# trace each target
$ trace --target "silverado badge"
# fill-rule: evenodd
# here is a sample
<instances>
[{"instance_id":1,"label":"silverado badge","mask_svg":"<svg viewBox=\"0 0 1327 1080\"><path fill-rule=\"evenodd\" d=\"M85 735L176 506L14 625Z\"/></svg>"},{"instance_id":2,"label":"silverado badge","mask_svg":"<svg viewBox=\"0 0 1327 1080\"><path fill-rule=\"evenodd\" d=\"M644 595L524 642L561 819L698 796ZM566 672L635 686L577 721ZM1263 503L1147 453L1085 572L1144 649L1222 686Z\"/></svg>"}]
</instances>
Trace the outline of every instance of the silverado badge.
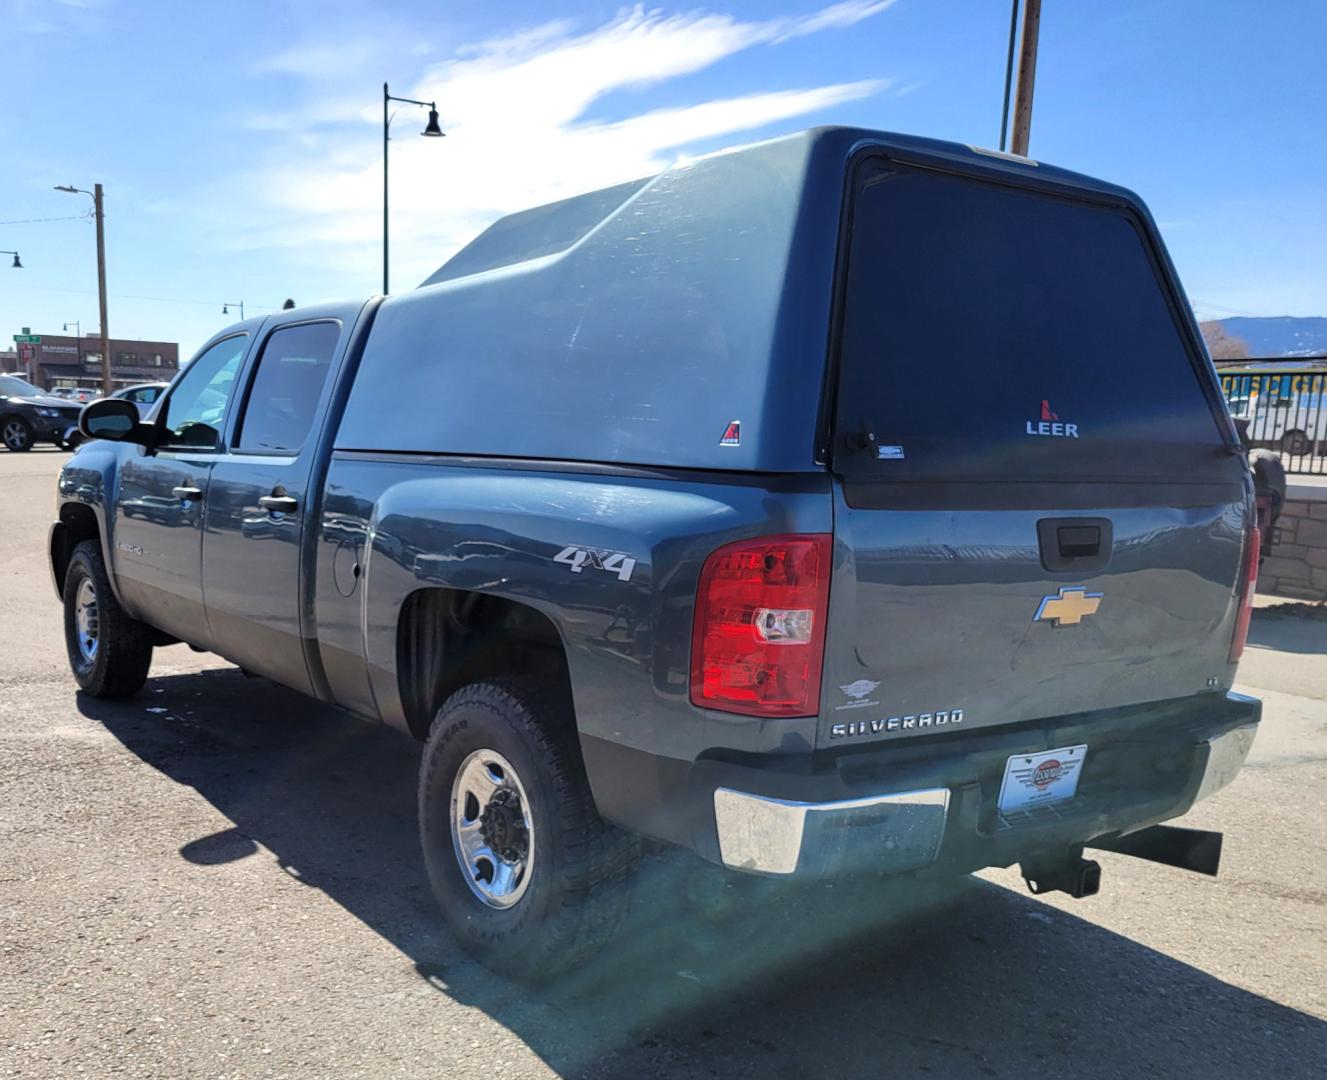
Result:
<instances>
[{"instance_id":1,"label":"silverado badge","mask_svg":"<svg viewBox=\"0 0 1327 1080\"><path fill-rule=\"evenodd\" d=\"M1058 595L1043 597L1032 621L1050 620L1056 627L1078 625L1085 617L1096 613L1104 595L1100 593L1088 593L1085 586L1060 587Z\"/></svg>"}]
</instances>

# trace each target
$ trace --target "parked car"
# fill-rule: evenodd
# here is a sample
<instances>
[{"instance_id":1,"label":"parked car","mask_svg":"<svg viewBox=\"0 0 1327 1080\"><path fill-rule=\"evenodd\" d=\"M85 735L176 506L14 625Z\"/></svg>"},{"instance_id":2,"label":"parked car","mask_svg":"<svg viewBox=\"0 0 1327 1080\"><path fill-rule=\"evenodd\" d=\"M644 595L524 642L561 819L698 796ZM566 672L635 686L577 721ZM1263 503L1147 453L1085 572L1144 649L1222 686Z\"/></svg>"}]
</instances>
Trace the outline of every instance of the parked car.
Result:
<instances>
[{"instance_id":1,"label":"parked car","mask_svg":"<svg viewBox=\"0 0 1327 1080\"><path fill-rule=\"evenodd\" d=\"M1275 450L1293 457L1320 452L1327 439L1327 373L1307 365L1291 370L1288 362L1272 373L1265 372L1266 365L1247 365L1237 369L1225 369L1220 376L1232 417L1247 422L1248 438L1254 446Z\"/></svg>"},{"instance_id":2,"label":"parked car","mask_svg":"<svg viewBox=\"0 0 1327 1080\"><path fill-rule=\"evenodd\" d=\"M1231 690L1249 623L1259 548L1249 467L1153 220L1132 193L1073 173L959 145L859 130L823 129L693 160L652 177L501 219L410 294L286 311L233 325L204 345L146 422L122 399L90 404L81 423L92 438L63 469L49 553L75 680L88 695L122 698L143 687L155 647L181 641L423 741L418 824L431 885L457 938L495 969L532 977L573 965L612 939L644 836L739 871L778 877L941 876L1018 863L1032 890L1092 894L1100 881L1092 846L1215 874L1219 836L1162 826L1233 779L1255 738L1261 703Z\"/></svg>"},{"instance_id":3,"label":"parked car","mask_svg":"<svg viewBox=\"0 0 1327 1080\"><path fill-rule=\"evenodd\" d=\"M60 386L52 388L49 392L52 396L81 403L85 403L95 399L96 395L93 390L83 387Z\"/></svg>"},{"instance_id":4,"label":"parked car","mask_svg":"<svg viewBox=\"0 0 1327 1080\"><path fill-rule=\"evenodd\" d=\"M137 406L140 416L146 417L152 407L170 385L168 382L153 382L126 387L116 392L111 396L131 401Z\"/></svg>"},{"instance_id":5,"label":"parked car","mask_svg":"<svg viewBox=\"0 0 1327 1080\"><path fill-rule=\"evenodd\" d=\"M62 447L76 432L81 407L38 389L25 380L8 375L0 375L0 438L8 450L18 452L30 450L37 442L50 442Z\"/></svg>"}]
</instances>

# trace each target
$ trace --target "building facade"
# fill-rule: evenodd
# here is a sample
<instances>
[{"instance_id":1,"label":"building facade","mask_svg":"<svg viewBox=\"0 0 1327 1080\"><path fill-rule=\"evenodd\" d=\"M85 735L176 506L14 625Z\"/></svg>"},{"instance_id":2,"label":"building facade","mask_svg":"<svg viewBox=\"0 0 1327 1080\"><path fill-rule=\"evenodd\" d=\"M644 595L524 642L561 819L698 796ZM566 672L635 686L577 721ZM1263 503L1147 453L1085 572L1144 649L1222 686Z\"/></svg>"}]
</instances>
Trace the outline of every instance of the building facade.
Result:
<instances>
[{"instance_id":1,"label":"building facade","mask_svg":"<svg viewBox=\"0 0 1327 1080\"><path fill-rule=\"evenodd\" d=\"M47 391L63 386L84 387L100 391L102 387L102 364L100 338L94 334L83 336L41 334L39 343L18 345L19 360L18 367L34 385ZM112 378L115 389L139 383L171 380L179 368L179 348L177 343L135 340L111 339Z\"/></svg>"}]
</instances>

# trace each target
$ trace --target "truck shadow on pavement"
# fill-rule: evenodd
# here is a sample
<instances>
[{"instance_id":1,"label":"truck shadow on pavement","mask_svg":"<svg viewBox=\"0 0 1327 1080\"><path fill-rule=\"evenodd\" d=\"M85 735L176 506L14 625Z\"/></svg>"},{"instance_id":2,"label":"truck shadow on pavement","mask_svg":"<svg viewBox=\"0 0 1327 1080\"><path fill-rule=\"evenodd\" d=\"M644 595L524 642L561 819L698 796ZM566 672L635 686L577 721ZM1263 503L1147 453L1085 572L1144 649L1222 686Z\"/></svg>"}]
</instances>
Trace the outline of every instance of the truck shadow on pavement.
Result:
<instances>
[{"instance_id":1,"label":"truck shadow on pavement","mask_svg":"<svg viewBox=\"0 0 1327 1080\"><path fill-rule=\"evenodd\" d=\"M419 746L402 734L360 722L281 688L223 669L150 680L145 696L124 704L80 698L79 707L146 763L197 792L234 823L232 828L191 841L179 853L193 864L216 866L271 852L288 873L331 898L411 959L402 978L427 980L438 992L485 1013L514 1033L555 1071L567 1077L844 1077L929 1074L939 1076L1316 1076L1327 1057L1327 1023L1226 983L1111 931L979 879L909 890L872 881L802 887L727 875L674 852L646 859L630 924L616 947L554 985L533 991L494 976L467 958L447 934L436 911L418 850L414 799ZM1084 906L1110 903L1107 891Z\"/></svg>"}]
</instances>

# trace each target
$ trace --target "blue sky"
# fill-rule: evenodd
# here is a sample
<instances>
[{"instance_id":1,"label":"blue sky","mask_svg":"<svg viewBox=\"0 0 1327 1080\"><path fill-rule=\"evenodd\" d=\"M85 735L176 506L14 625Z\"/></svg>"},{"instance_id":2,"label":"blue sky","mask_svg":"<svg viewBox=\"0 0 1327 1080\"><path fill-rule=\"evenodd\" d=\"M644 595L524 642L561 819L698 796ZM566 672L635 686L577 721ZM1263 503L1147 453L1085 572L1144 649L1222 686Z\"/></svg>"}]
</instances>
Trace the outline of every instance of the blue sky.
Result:
<instances>
[{"instance_id":1,"label":"blue sky","mask_svg":"<svg viewBox=\"0 0 1327 1080\"><path fill-rule=\"evenodd\" d=\"M996 146L1009 16L1009 0L784 0L778 3L714 0L702 6L625 7L590 2L474 4L230 0L227 4L116 0L0 0L5 70L0 96L0 249L19 249L26 269L0 264L0 336L27 326L49 333L78 318L87 332L97 324L94 232L80 216L88 200L52 191L53 184L107 187L110 327L114 336L179 340L186 355L228 321L221 304L243 300L252 315L293 297L302 303L372 293L381 282L381 83L403 96L437 99L447 140L418 139L425 115L406 107L392 125L393 290L413 286L493 218L505 212L657 170L679 156L822 123L848 123ZM1228 0L1045 0L1031 156L1128 185L1149 201L1199 314L1327 315L1327 64L1327 3L1291 0L1253 6Z\"/></svg>"}]
</instances>

